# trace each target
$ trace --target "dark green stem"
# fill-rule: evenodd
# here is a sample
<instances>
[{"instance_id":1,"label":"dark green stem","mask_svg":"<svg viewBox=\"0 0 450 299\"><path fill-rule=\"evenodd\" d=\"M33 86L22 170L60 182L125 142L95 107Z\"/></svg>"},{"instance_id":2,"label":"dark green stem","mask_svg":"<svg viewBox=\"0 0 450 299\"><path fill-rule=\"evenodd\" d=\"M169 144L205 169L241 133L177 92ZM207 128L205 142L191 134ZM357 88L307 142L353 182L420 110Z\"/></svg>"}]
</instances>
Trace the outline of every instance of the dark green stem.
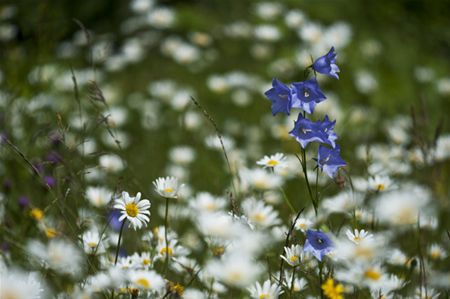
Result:
<instances>
[{"instance_id":1,"label":"dark green stem","mask_svg":"<svg viewBox=\"0 0 450 299\"><path fill-rule=\"evenodd\" d=\"M302 152L302 160L301 158L302 169L305 176L305 179L309 195L312 202L315 213L316 217L318 213L317 208L317 203L316 203L312 193L311 186L308 177L306 165L306 153L305 149L301 148Z\"/></svg>"},{"instance_id":2,"label":"dark green stem","mask_svg":"<svg viewBox=\"0 0 450 299\"><path fill-rule=\"evenodd\" d=\"M117 264L119 252L120 250L120 245L123 231L126 221L126 219L124 219L121 226L119 234L118 242L116 250L114 265L115 266ZM111 299L113 299L115 294L114 289L112 290Z\"/></svg>"},{"instance_id":3,"label":"dark green stem","mask_svg":"<svg viewBox=\"0 0 450 299\"><path fill-rule=\"evenodd\" d=\"M167 278L167 274L169 263L169 250L168 235L167 237L168 231L168 218L169 202L169 198L166 198L165 214L164 227L165 233L164 231L165 237L165 250L166 254L165 261L165 275Z\"/></svg>"}]
</instances>

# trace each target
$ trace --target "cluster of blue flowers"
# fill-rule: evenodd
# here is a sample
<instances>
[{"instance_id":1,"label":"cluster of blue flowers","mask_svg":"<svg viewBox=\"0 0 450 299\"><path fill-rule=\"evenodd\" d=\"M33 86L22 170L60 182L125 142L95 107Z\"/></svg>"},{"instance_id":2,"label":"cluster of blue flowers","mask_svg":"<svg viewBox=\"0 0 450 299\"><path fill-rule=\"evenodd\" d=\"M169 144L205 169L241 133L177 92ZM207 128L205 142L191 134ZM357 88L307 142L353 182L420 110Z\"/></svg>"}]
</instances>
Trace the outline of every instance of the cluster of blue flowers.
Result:
<instances>
[{"instance_id":1,"label":"cluster of blue flowers","mask_svg":"<svg viewBox=\"0 0 450 299\"><path fill-rule=\"evenodd\" d=\"M317 162L317 166L329 176L334 179L339 168L346 165L340 156L340 148L335 142L338 138L334 130L333 132L336 121L330 121L327 114L324 119L314 122L307 118L305 114L313 114L316 105L326 99L318 84L316 77L300 82L293 83L289 86L284 84L275 78L272 80L272 88L265 92L266 97L272 102L272 112L274 116L279 112L289 115L292 108L299 108L305 112L299 114L293 130L290 133L300 144L303 149L311 142L317 142L321 143L318 150ZM314 70L314 74L319 73L338 79L339 67L335 64L336 58L333 46L329 52L325 55L316 59L310 67Z\"/></svg>"}]
</instances>

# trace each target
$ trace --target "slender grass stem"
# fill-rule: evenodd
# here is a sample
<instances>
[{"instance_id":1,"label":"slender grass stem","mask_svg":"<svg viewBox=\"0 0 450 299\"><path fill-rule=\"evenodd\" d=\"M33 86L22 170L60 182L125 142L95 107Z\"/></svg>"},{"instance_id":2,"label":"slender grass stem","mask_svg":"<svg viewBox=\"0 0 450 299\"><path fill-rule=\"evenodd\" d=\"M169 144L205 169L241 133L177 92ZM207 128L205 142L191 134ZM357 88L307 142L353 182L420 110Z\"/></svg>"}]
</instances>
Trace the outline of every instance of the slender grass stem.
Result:
<instances>
[{"instance_id":1,"label":"slender grass stem","mask_svg":"<svg viewBox=\"0 0 450 299\"><path fill-rule=\"evenodd\" d=\"M302 159L299 158L300 162L301 162L302 168L304 174L307 187L308 191L315 213L316 217L318 215L317 204L315 201L311 188L311 186L308 177L306 166L306 153L305 149L301 148L302 155Z\"/></svg>"},{"instance_id":2,"label":"slender grass stem","mask_svg":"<svg viewBox=\"0 0 450 299\"><path fill-rule=\"evenodd\" d=\"M114 263L114 267L117 263L120 249L120 245L122 237L123 230L126 222L126 219L124 219L120 228L119 236L116 251ZM111 299L113 299L115 294L114 289L113 290L111 295Z\"/></svg>"},{"instance_id":3,"label":"slender grass stem","mask_svg":"<svg viewBox=\"0 0 450 299\"><path fill-rule=\"evenodd\" d=\"M165 268L164 273L165 271L165 276L167 276L167 274L169 263L169 252L168 233L168 218L169 202L169 198L166 198L165 215L164 224L165 250L166 255L165 260Z\"/></svg>"}]
</instances>

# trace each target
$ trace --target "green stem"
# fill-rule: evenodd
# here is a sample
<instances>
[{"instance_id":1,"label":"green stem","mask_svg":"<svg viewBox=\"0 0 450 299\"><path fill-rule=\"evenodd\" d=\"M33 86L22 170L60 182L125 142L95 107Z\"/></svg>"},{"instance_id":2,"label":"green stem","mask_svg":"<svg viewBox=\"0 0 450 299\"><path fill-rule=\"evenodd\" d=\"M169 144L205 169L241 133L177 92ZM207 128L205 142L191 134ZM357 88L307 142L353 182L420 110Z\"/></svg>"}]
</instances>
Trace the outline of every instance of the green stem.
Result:
<instances>
[{"instance_id":1,"label":"green stem","mask_svg":"<svg viewBox=\"0 0 450 299\"><path fill-rule=\"evenodd\" d=\"M119 234L118 242L116 250L114 265L115 266L117 264L118 258L120 247L121 240L123 231L125 225L126 219L124 219L121 226ZM112 290L111 299L115 298L114 297L115 293L114 289Z\"/></svg>"},{"instance_id":2,"label":"green stem","mask_svg":"<svg viewBox=\"0 0 450 299\"><path fill-rule=\"evenodd\" d=\"M279 188L282 194L285 201L293 213L296 213L296 211L289 199L282 188L280 186Z\"/></svg>"},{"instance_id":3,"label":"green stem","mask_svg":"<svg viewBox=\"0 0 450 299\"><path fill-rule=\"evenodd\" d=\"M309 195L312 202L315 213L316 217L318 213L317 208L317 204L314 199L309 181L307 173L306 164L306 153L305 149L301 148L302 152L302 157L301 161L302 165L302 169L305 176L305 179Z\"/></svg>"},{"instance_id":4,"label":"green stem","mask_svg":"<svg viewBox=\"0 0 450 299\"><path fill-rule=\"evenodd\" d=\"M317 166L316 170L316 174L315 189L315 199L317 206L319 202L318 182L319 173L319 169Z\"/></svg>"},{"instance_id":5,"label":"green stem","mask_svg":"<svg viewBox=\"0 0 450 299\"><path fill-rule=\"evenodd\" d=\"M164 225L165 231L165 246L166 246L165 250L166 254L165 261L165 276L167 276L167 274L169 263L169 251L168 234L168 218L169 202L169 198L166 198L165 215Z\"/></svg>"},{"instance_id":6,"label":"green stem","mask_svg":"<svg viewBox=\"0 0 450 299\"><path fill-rule=\"evenodd\" d=\"M322 278L323 266L322 262L319 262L319 285L320 297L321 299L325 298L322 296L324 295L323 292L322 288L323 280Z\"/></svg>"},{"instance_id":7,"label":"green stem","mask_svg":"<svg viewBox=\"0 0 450 299\"><path fill-rule=\"evenodd\" d=\"M296 265L293 269L293 271L291 281L289 292L289 298L293 297L292 296L292 292L294 287L295 275Z\"/></svg>"}]
</instances>

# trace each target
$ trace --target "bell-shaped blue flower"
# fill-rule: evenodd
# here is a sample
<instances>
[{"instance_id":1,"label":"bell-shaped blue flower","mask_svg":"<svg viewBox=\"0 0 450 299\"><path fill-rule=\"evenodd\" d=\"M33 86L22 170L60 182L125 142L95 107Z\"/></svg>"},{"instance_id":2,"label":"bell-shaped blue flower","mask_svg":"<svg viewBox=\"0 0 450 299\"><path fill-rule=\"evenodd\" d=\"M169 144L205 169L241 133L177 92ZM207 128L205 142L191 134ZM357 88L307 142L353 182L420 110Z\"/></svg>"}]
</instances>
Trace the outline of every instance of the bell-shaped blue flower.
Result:
<instances>
[{"instance_id":1,"label":"bell-shaped blue flower","mask_svg":"<svg viewBox=\"0 0 450 299\"><path fill-rule=\"evenodd\" d=\"M306 235L306 240L304 246L304 251L310 253L316 257L320 262L322 259L326 254L332 250L333 245L329 237L325 233L321 231L307 230Z\"/></svg>"},{"instance_id":2,"label":"bell-shaped blue flower","mask_svg":"<svg viewBox=\"0 0 450 299\"><path fill-rule=\"evenodd\" d=\"M292 102L292 108L298 108L302 109L309 114L312 114L317 103L318 103L326 99L325 95L323 93L320 89L316 78L312 78L312 79L301 82L291 84L293 85L294 96Z\"/></svg>"},{"instance_id":3,"label":"bell-shaped blue flower","mask_svg":"<svg viewBox=\"0 0 450 299\"><path fill-rule=\"evenodd\" d=\"M346 165L345 161L340 157L340 148L338 144L335 148L331 148L324 146L320 146L318 151L317 166L323 171L331 178L334 178L339 168Z\"/></svg>"},{"instance_id":4,"label":"bell-shaped blue flower","mask_svg":"<svg viewBox=\"0 0 450 299\"><path fill-rule=\"evenodd\" d=\"M335 148L335 140L337 139L337 135L333 131L336 121L330 122L327 115L326 115L323 121L312 122L312 121L306 118L300 113L294 127L294 128L289 134L297 140L304 149L311 142L315 141L327 144Z\"/></svg>"},{"instance_id":5,"label":"bell-shaped blue flower","mask_svg":"<svg viewBox=\"0 0 450 299\"><path fill-rule=\"evenodd\" d=\"M272 102L272 114L275 115L280 112L289 115L292 107L292 92L290 88L275 78L274 78L272 82L272 88L265 92L265 96Z\"/></svg>"},{"instance_id":6,"label":"bell-shaped blue flower","mask_svg":"<svg viewBox=\"0 0 450 299\"><path fill-rule=\"evenodd\" d=\"M316 72L330 76L339 79L337 72L339 72L339 67L335 64L337 55L334 52L334 47L332 47L329 52L325 55L320 57L314 61L312 67Z\"/></svg>"}]
</instances>

